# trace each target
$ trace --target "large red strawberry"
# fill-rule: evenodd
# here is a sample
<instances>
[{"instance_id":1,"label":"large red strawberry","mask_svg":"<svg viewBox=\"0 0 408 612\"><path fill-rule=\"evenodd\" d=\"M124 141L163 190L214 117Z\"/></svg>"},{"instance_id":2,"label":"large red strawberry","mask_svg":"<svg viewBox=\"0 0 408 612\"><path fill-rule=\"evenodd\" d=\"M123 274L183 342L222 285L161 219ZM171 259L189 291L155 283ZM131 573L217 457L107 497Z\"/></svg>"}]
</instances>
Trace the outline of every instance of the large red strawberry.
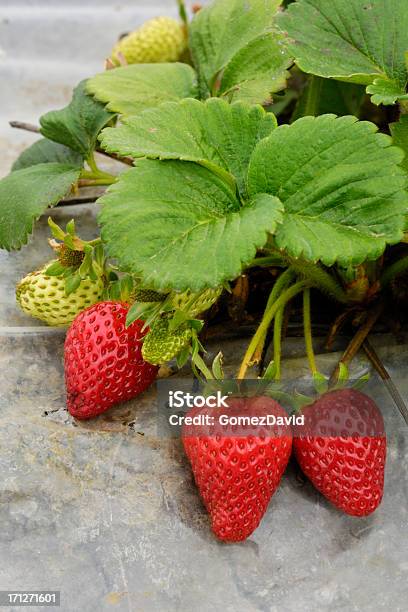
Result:
<instances>
[{"instance_id":1,"label":"large red strawberry","mask_svg":"<svg viewBox=\"0 0 408 612\"><path fill-rule=\"evenodd\" d=\"M127 305L117 302L106 301L87 308L75 318L68 332L65 343L65 374L68 410L77 419L88 419L104 412L115 404L129 400L144 391L155 379L158 368L144 361L141 353L141 349L144 332L142 332L143 322L136 321L126 329L125 323L128 310Z\"/></svg>"},{"instance_id":2,"label":"large red strawberry","mask_svg":"<svg viewBox=\"0 0 408 612\"><path fill-rule=\"evenodd\" d=\"M257 417L273 416L283 418L288 416L276 401L266 397L255 398L229 398L227 408L205 409L193 409L186 416L194 417L207 415L214 418L214 426L183 426L182 437L186 454L190 461L198 489L211 518L213 531L220 540L234 542L245 540L258 526L266 510L271 498L278 486L291 454L292 440L291 428L287 424L270 426L258 426L248 427L236 425L219 425L219 415Z\"/></svg>"},{"instance_id":3,"label":"large red strawberry","mask_svg":"<svg viewBox=\"0 0 408 612\"><path fill-rule=\"evenodd\" d=\"M350 515L357 516L367 516L376 510L382 500L383 492L386 455L386 439L383 420L380 412L374 401L366 395L354 389L344 389L328 392L312 404L303 409L305 425L296 427L293 441L295 455L302 470L320 492L339 509Z\"/></svg>"}]
</instances>

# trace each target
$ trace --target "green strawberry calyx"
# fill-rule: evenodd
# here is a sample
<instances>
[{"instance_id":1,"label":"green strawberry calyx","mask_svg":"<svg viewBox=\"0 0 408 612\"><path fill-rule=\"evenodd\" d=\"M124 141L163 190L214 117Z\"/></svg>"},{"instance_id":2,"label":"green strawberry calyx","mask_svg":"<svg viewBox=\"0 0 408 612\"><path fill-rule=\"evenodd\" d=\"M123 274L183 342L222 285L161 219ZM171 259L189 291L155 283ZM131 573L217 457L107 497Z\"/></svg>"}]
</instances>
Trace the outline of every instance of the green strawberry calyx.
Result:
<instances>
[{"instance_id":1,"label":"green strawberry calyx","mask_svg":"<svg viewBox=\"0 0 408 612\"><path fill-rule=\"evenodd\" d=\"M75 223L73 219L67 223L65 231L49 217L48 222L53 238L49 240L50 247L56 252L58 259L52 262L45 271L46 276L64 277L65 281L65 292L67 296L74 292L79 287L82 280L89 279L95 282L102 278L106 283L109 275L104 249L100 238L90 241L85 241L78 237L75 232Z\"/></svg>"}]
</instances>

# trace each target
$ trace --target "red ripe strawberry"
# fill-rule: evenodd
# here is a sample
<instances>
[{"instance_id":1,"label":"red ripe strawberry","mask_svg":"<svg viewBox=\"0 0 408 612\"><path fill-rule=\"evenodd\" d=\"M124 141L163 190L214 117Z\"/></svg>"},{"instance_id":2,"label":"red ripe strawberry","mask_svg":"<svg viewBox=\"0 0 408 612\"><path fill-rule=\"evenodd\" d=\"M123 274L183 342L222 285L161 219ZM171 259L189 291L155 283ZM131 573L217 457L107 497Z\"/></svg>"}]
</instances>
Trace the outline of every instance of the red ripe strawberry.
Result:
<instances>
[{"instance_id":1,"label":"red ripe strawberry","mask_svg":"<svg viewBox=\"0 0 408 612\"><path fill-rule=\"evenodd\" d=\"M219 539L228 542L236 542L244 540L257 528L278 485L285 470L291 453L292 441L291 428L287 425L245 427L230 425L216 425L212 427L183 425L182 436L185 451L190 462L199 491L212 520L212 529ZM194 417L206 415L214 418L216 424L220 415L225 414L230 417L241 416L259 416L274 415L278 418L288 416L276 401L266 397L255 398L229 398L227 408L205 409L193 409L186 416Z\"/></svg>"},{"instance_id":2,"label":"red ripe strawberry","mask_svg":"<svg viewBox=\"0 0 408 612\"><path fill-rule=\"evenodd\" d=\"M386 439L382 415L373 400L361 392L351 389L343 389L326 393L311 405L304 408L305 424L304 429L300 425L295 429L294 440L294 452L301 469L319 491L335 506L349 515L358 516L367 516L376 510L382 500L386 454Z\"/></svg>"},{"instance_id":3,"label":"red ripe strawberry","mask_svg":"<svg viewBox=\"0 0 408 612\"><path fill-rule=\"evenodd\" d=\"M144 391L155 379L158 368L147 363L142 358L141 349L144 333L142 332L143 322L136 321L126 329L125 325L128 308L126 304L107 301L92 306L80 313L74 320L68 332L65 343L65 376L67 392L67 403L69 412L78 419L88 419L104 412L115 404L129 400Z\"/></svg>"}]
</instances>

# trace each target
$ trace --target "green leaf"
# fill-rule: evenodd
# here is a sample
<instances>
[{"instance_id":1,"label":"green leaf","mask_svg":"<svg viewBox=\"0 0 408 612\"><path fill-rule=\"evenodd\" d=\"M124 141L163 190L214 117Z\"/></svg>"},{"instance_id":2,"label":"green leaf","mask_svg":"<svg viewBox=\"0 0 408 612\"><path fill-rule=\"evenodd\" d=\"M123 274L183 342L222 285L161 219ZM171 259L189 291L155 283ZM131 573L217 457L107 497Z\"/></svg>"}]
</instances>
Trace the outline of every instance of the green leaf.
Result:
<instances>
[{"instance_id":1,"label":"green leaf","mask_svg":"<svg viewBox=\"0 0 408 612\"><path fill-rule=\"evenodd\" d=\"M136 64L103 72L88 80L87 89L99 100L107 104L107 108L113 111L127 115L138 114L147 108L155 107L166 101L176 101L187 97L196 98L197 94L196 73L189 65L180 63L164 63L162 64Z\"/></svg>"},{"instance_id":2,"label":"green leaf","mask_svg":"<svg viewBox=\"0 0 408 612\"><path fill-rule=\"evenodd\" d=\"M407 182L403 171L398 165L402 159L402 152L392 144L388 136L376 133L377 127L368 122L358 122L356 118L348 116L337 118L331 114L318 117L305 117L288 126L282 126L273 131L271 136L259 143L253 154L249 168L248 190L251 196L259 192L269 193L281 199L284 207L283 223L278 227L275 237L277 247L293 257L302 257L313 262L320 260L329 266L337 262L341 265L357 265L366 260L375 259L381 255L386 245L396 243L401 239L408 205Z\"/></svg>"},{"instance_id":3,"label":"green leaf","mask_svg":"<svg viewBox=\"0 0 408 612\"><path fill-rule=\"evenodd\" d=\"M258 103L271 104L271 94L285 89L287 79L289 75L288 69L292 63L292 59L287 52L283 44L283 38L278 32L264 34L253 40L240 50L232 59L223 72L217 94L227 98L230 102L239 100L254 104Z\"/></svg>"},{"instance_id":4,"label":"green leaf","mask_svg":"<svg viewBox=\"0 0 408 612\"><path fill-rule=\"evenodd\" d=\"M399 122L394 123L390 124L390 128L393 139L394 144L401 148L404 152L405 156L401 165L408 173L408 115L402 115Z\"/></svg>"},{"instance_id":5,"label":"green leaf","mask_svg":"<svg viewBox=\"0 0 408 612\"><path fill-rule=\"evenodd\" d=\"M131 156L135 158L142 157L161 159L177 159L197 162L221 175L230 174L229 180L234 183L234 176L243 192L250 157L255 146L259 141L269 135L277 125L276 119L273 114L267 113L259 106L250 106L240 103L230 105L221 99L213 98L204 103L191 99L187 99L177 103L172 102L163 104L157 108L148 110L137 116L127 118L119 128L108 128L103 131L101 139L103 148L110 152Z\"/></svg>"},{"instance_id":6,"label":"green leaf","mask_svg":"<svg viewBox=\"0 0 408 612\"><path fill-rule=\"evenodd\" d=\"M408 48L408 14L406 0L326 0L301 0L290 5L287 11L277 17L277 23L287 33L289 50L294 56L299 67L306 72L320 76L333 78L368 85L367 92L373 94L373 103L378 104L391 104L400 99L407 99L406 89L408 78L405 53Z\"/></svg>"},{"instance_id":7,"label":"green leaf","mask_svg":"<svg viewBox=\"0 0 408 612\"><path fill-rule=\"evenodd\" d=\"M17 159L13 165L12 171L18 170L36 165L37 164L57 162L59 163L70 164L74 166L82 167L83 163L83 158L81 154L65 146L44 138L39 140L26 149Z\"/></svg>"},{"instance_id":8,"label":"green leaf","mask_svg":"<svg viewBox=\"0 0 408 612\"><path fill-rule=\"evenodd\" d=\"M98 136L102 128L113 118L113 114L105 110L105 106L86 93L86 81L82 81L75 89L73 93L73 97L69 105L60 110L48 112L40 118L41 132L45 137L59 143L61 143L78 152L86 158L88 157L95 148Z\"/></svg>"},{"instance_id":9,"label":"green leaf","mask_svg":"<svg viewBox=\"0 0 408 612\"><path fill-rule=\"evenodd\" d=\"M19 249L22 245L27 243L28 235L32 233L34 221L38 219L47 208L55 205L66 195L70 192L72 185L79 179L80 169L71 165L58 163L47 163L36 165L23 169L14 172L0 181L0 247L8 250Z\"/></svg>"},{"instance_id":10,"label":"green leaf","mask_svg":"<svg viewBox=\"0 0 408 612\"><path fill-rule=\"evenodd\" d=\"M265 244L268 231L273 232L281 218L282 206L277 198L266 195L257 195L250 204L242 207L235 194L223 180L202 166L189 162L141 160L136 167L123 174L118 181L99 201L103 206L99 218L102 228L102 237L107 246L108 254L118 259L120 268L142 276L145 284L157 290L198 291L208 287L217 287L225 281L237 277L243 266L251 261L257 249Z\"/></svg>"},{"instance_id":11,"label":"green leaf","mask_svg":"<svg viewBox=\"0 0 408 612\"><path fill-rule=\"evenodd\" d=\"M286 68L291 64L278 34L271 31L275 15L281 0L216 0L208 6L201 9L194 18L190 26L190 43L193 59L199 75L201 96L216 95L231 95L233 100L242 99L248 101L261 103L268 98L271 92L283 89L286 77Z\"/></svg>"}]
</instances>

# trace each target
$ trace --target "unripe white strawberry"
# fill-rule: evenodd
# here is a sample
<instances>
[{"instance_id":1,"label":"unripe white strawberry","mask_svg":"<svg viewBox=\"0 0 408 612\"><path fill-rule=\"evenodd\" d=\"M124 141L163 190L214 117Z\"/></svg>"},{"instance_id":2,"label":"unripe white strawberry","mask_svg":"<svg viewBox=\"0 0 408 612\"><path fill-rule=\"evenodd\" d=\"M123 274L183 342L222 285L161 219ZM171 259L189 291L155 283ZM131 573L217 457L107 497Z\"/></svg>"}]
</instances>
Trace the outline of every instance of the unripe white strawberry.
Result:
<instances>
[{"instance_id":1,"label":"unripe white strawberry","mask_svg":"<svg viewBox=\"0 0 408 612\"><path fill-rule=\"evenodd\" d=\"M88 307L102 300L104 285L103 277L99 277L94 281L88 278L81 281L77 289L66 295L66 282L64 276L49 276L45 274L50 265L59 260L49 262L42 268L29 274L18 283L16 290L16 300L25 313L46 323L51 326L68 326L79 313Z\"/></svg>"}]
</instances>

